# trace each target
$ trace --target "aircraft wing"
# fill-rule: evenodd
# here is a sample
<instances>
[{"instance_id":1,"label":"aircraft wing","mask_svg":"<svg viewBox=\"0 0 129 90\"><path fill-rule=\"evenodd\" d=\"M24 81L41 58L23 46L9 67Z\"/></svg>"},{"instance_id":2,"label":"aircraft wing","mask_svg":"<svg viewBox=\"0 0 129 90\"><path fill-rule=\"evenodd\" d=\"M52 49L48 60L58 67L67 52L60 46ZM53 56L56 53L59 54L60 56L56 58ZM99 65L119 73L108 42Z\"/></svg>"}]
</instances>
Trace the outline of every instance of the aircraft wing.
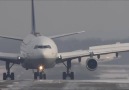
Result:
<instances>
[{"instance_id":1,"label":"aircraft wing","mask_svg":"<svg viewBox=\"0 0 129 90\"><path fill-rule=\"evenodd\" d=\"M85 32L86 31L79 31L81 32L77 32L65 34L59 35L51 36L49 37L53 39L58 38L68 36L78 34Z\"/></svg>"},{"instance_id":2,"label":"aircraft wing","mask_svg":"<svg viewBox=\"0 0 129 90\"><path fill-rule=\"evenodd\" d=\"M77 58L89 56L90 54L88 50L76 50L78 51L67 52L59 53L58 55L58 59L57 57L56 63L60 63L68 60L69 59L76 59Z\"/></svg>"},{"instance_id":3,"label":"aircraft wing","mask_svg":"<svg viewBox=\"0 0 129 90\"><path fill-rule=\"evenodd\" d=\"M23 41L23 39L14 37L2 36L0 34L0 38L12 39L13 40Z\"/></svg>"},{"instance_id":4,"label":"aircraft wing","mask_svg":"<svg viewBox=\"0 0 129 90\"><path fill-rule=\"evenodd\" d=\"M124 52L128 52L129 50L129 43L118 43L114 44L106 45L95 46L89 47L89 49L91 52L92 50L95 55L99 55L100 53L100 55L104 54L115 53Z\"/></svg>"},{"instance_id":5,"label":"aircraft wing","mask_svg":"<svg viewBox=\"0 0 129 90\"><path fill-rule=\"evenodd\" d=\"M0 52L0 60L3 61L7 61L11 63L20 64L23 60L22 56L19 54L10 53L6 53Z\"/></svg>"},{"instance_id":6,"label":"aircraft wing","mask_svg":"<svg viewBox=\"0 0 129 90\"><path fill-rule=\"evenodd\" d=\"M82 57L88 57L92 55L93 56L100 56L101 58L101 55L113 53L116 53L116 57L118 53L121 52L128 52L129 50L129 43L117 43L115 44L106 45L94 46L88 48L90 49L86 50L80 50L71 52L67 52L59 53L58 56L59 59L57 59L57 63L59 63L61 59L61 63L63 59L64 62L65 61L69 59L74 59Z\"/></svg>"}]
</instances>

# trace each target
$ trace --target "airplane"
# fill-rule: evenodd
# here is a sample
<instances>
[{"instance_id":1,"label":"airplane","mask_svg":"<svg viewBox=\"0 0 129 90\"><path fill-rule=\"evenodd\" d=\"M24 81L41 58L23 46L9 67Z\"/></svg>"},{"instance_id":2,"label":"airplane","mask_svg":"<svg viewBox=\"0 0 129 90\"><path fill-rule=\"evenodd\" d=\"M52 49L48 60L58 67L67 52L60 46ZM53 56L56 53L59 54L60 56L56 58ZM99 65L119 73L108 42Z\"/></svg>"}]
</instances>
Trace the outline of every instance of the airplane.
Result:
<instances>
[{"instance_id":1,"label":"airplane","mask_svg":"<svg viewBox=\"0 0 129 90\"><path fill-rule=\"evenodd\" d=\"M36 32L35 16L34 7L34 0L31 0L32 16L32 30L30 34L24 39L13 37L4 36L0 36L2 38L4 38L14 40L21 41L20 52L18 53L8 53L0 52L0 60L6 62L5 67L6 67L6 71L7 72L3 73L3 80L7 80L9 79L13 80L15 79L14 72L10 72L11 67L12 68L14 64L18 64L20 65L27 70L31 69L37 71L34 71L34 80L41 79L46 79L46 75L44 70L49 68L53 68L56 64L62 63L64 64L66 68L66 72L63 72L62 79L63 77L63 80L67 79L68 76L71 80L74 80L74 72L71 71L71 65L72 67L71 61L77 59L78 59L78 62L81 62L81 59L84 57L88 57L86 60L85 64L87 69L91 71L93 71L97 69L98 63L98 59L100 59L101 55L111 54L114 53L116 57L118 57L120 52L128 52L129 50L129 43L118 43L107 45L93 46L86 50L79 50L68 52L58 52L58 49L56 44L53 39L64 37L81 33L84 31L78 32L65 34L61 35L57 35L49 37L42 35L41 34ZM97 59L93 57L96 56L97 58Z\"/></svg>"}]
</instances>

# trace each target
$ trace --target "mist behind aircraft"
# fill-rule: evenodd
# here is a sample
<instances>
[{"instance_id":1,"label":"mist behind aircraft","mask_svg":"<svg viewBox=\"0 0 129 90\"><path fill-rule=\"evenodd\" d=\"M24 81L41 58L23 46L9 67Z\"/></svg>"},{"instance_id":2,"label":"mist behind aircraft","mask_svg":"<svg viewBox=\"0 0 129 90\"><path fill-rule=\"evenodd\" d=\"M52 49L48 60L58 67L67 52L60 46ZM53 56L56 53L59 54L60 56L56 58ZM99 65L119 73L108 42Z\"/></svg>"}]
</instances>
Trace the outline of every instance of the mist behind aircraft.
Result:
<instances>
[{"instance_id":1,"label":"mist behind aircraft","mask_svg":"<svg viewBox=\"0 0 129 90\"><path fill-rule=\"evenodd\" d=\"M90 38L100 38L105 40L106 39L121 39L129 37L129 17L128 19L129 13L129 1L125 0L90 0L92 1L86 0L80 0L82 1L73 0L67 1L69 0L51 0L47 1L41 0L35 0L36 21L36 25L37 31L42 33L44 35L48 36L55 35L72 32L85 30L86 32L87 33L80 35L76 37L81 39ZM31 22L30 17L31 15L30 0L9 0L3 1L4 0L0 1L0 31L2 35L21 37L25 37L31 30Z\"/></svg>"}]
</instances>

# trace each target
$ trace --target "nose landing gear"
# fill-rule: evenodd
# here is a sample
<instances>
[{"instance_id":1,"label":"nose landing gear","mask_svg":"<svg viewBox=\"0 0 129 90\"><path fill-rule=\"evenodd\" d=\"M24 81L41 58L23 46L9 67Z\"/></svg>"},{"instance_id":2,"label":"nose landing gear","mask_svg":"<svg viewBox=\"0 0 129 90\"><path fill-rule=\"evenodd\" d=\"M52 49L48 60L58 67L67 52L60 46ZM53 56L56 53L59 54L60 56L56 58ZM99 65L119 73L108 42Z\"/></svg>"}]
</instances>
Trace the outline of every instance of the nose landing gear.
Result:
<instances>
[{"instance_id":1,"label":"nose landing gear","mask_svg":"<svg viewBox=\"0 0 129 90\"><path fill-rule=\"evenodd\" d=\"M34 72L34 80L37 80L39 78L40 79L44 79L45 80L46 79L46 75L44 71L44 66L40 65L42 66L39 66L38 70L37 68L37 72Z\"/></svg>"},{"instance_id":2,"label":"nose landing gear","mask_svg":"<svg viewBox=\"0 0 129 90\"><path fill-rule=\"evenodd\" d=\"M39 79L44 79L45 81L46 77L46 74L43 72L34 72L34 79L37 80L39 76Z\"/></svg>"}]
</instances>

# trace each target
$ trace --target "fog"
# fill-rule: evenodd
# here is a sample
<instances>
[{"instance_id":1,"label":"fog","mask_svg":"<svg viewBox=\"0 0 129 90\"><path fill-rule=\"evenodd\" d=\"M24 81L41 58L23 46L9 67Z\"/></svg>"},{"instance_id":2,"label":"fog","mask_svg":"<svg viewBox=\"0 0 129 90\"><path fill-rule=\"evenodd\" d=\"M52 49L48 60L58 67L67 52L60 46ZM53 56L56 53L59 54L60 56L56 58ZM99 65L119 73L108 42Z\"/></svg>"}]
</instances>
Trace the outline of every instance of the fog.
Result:
<instances>
[{"instance_id":1,"label":"fog","mask_svg":"<svg viewBox=\"0 0 129 90\"><path fill-rule=\"evenodd\" d=\"M35 0L35 4L36 26L36 31L41 33L43 35L49 36L79 31L83 30L87 32L78 35L62 38L54 40L58 46L59 52L67 51L71 51L81 49L88 49L89 45L90 46L105 44L110 44L118 42L129 42L129 17L128 19L129 13L129 1L127 0L77 0L46 0ZM23 38L28 35L31 31L31 0L0 0L0 35L10 36ZM0 51L3 52L9 52L18 53L20 50L20 46L21 42L13 40L11 40L0 38ZM118 62L120 63L124 63L128 62L128 53L123 53L124 57L121 59L124 59Z\"/></svg>"},{"instance_id":2,"label":"fog","mask_svg":"<svg viewBox=\"0 0 129 90\"><path fill-rule=\"evenodd\" d=\"M104 40L107 39L124 39L129 37L129 17L128 19L129 13L129 1L127 0L77 0L35 0L35 6L36 24L36 28L37 32L39 32L43 35L49 36L67 33L85 30L87 32L75 38L83 39L88 38L100 38ZM31 0L0 0L0 33L1 35L5 35L24 38L31 30Z\"/></svg>"}]
</instances>

